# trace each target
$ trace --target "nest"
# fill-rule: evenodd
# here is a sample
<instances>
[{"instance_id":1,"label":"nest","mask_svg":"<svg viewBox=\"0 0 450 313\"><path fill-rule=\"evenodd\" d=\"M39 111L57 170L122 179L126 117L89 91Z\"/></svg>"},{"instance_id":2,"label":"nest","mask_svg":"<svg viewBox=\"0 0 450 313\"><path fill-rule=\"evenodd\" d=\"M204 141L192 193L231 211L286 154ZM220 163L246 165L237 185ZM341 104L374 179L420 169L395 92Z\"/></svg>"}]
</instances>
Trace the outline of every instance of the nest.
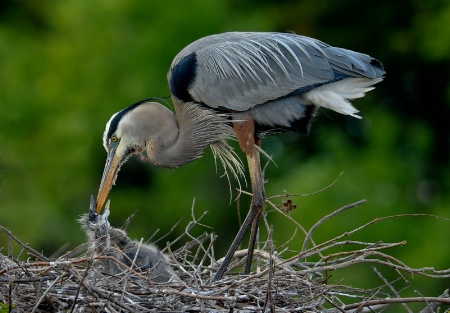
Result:
<instances>
[{"instance_id":1,"label":"nest","mask_svg":"<svg viewBox=\"0 0 450 313\"><path fill-rule=\"evenodd\" d=\"M72 252L52 260L22 242L7 229L1 226L11 240L18 242L31 257L26 262L6 251L6 255L0 254L0 312L217 312L382 312L388 305L402 304L406 312L412 312L406 305L410 302L423 302L423 313L448 308L450 301L447 288L440 296L428 297L404 298L394 287L393 282L386 279L378 268L387 267L396 271L399 276L417 274L433 278L450 278L450 269L438 271L433 268L414 269L388 254L385 250L402 245L406 242L385 243L381 242L369 243L351 240L353 234L384 219L379 218L322 243L314 243L313 232L326 221L338 214L365 202L360 201L341 208L323 218L307 231L289 216L289 210L296 208L290 199L284 201L281 208L268 199L268 207L283 215L304 234L304 246L292 256L284 258L288 243L275 248L272 229L264 219L269 234L255 251L251 275L240 274L247 250L237 250L224 278L214 283L212 278L221 261L216 259L214 253L215 234L205 232L199 236L192 236L194 228L203 227L200 223L205 213L197 218L192 211L192 220L187 224L184 234L168 244L164 249L178 278L165 283L155 283L146 276L111 256L84 254L74 257ZM363 289L330 282L328 273L346 268L351 268L359 264L370 265L380 280L380 285L370 289ZM93 266L94 262L106 258L115 262L123 271L117 275L104 274ZM337 247L343 247L339 253L326 253Z\"/></svg>"}]
</instances>

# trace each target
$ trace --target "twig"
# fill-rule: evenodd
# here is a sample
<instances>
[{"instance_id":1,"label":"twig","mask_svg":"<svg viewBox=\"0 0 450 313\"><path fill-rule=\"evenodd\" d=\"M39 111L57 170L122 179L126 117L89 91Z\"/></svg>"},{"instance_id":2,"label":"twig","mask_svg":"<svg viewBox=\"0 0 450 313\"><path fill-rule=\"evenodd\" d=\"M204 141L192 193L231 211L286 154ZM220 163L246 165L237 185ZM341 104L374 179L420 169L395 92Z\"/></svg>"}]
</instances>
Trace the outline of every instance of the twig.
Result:
<instances>
[{"instance_id":1,"label":"twig","mask_svg":"<svg viewBox=\"0 0 450 313\"><path fill-rule=\"evenodd\" d=\"M368 201L364 199L345 206L327 215L314 224L310 229L307 234L303 244L301 252L304 253L307 248L307 246L316 228L317 228L325 222L331 218L347 210L358 206Z\"/></svg>"},{"instance_id":2,"label":"twig","mask_svg":"<svg viewBox=\"0 0 450 313\"><path fill-rule=\"evenodd\" d=\"M185 228L185 232L181 235L175 239L171 242L170 243L171 246L178 242L180 240L193 228L197 225L198 225L201 220L208 214L208 211L204 211L202 215L197 219L192 220L194 221L189 222L187 227Z\"/></svg>"},{"instance_id":3,"label":"twig","mask_svg":"<svg viewBox=\"0 0 450 313\"><path fill-rule=\"evenodd\" d=\"M430 302L432 303L427 303L426 307L422 310L421 309L420 313L434 313L436 308L437 308L442 304L439 302ZM449 289L447 289L438 297L441 298L445 298L450 299L449 296ZM448 309L444 312L448 313L449 311Z\"/></svg>"},{"instance_id":4,"label":"twig","mask_svg":"<svg viewBox=\"0 0 450 313\"><path fill-rule=\"evenodd\" d=\"M272 199L277 198L293 197L296 196L300 196L302 197L314 195L322 192L328 189L334 185L340 178L344 173L344 171L337 176L333 182L319 190L310 193L302 194L291 194L291 193L283 195L277 195L266 198L270 200Z\"/></svg>"},{"instance_id":5,"label":"twig","mask_svg":"<svg viewBox=\"0 0 450 313\"><path fill-rule=\"evenodd\" d=\"M75 308L77 302L77 298L78 299L82 284L81 285L81 281L77 289L72 306L71 305L70 313L72 313ZM82 277L82 281L84 281L87 276L89 270L92 262L88 262L87 266Z\"/></svg>"},{"instance_id":6,"label":"twig","mask_svg":"<svg viewBox=\"0 0 450 313\"><path fill-rule=\"evenodd\" d=\"M37 256L41 259L47 261L51 260L45 256L29 246L29 245L24 243L17 238L17 237L12 234L13 233L4 227L5 226L0 225L0 229L1 229L8 234L8 237L12 239L18 243L20 245L27 250L31 252L36 256Z\"/></svg>"},{"instance_id":7,"label":"twig","mask_svg":"<svg viewBox=\"0 0 450 313\"><path fill-rule=\"evenodd\" d=\"M404 298L396 298L376 299L368 301L364 301L343 306L344 311L349 310L356 309L362 307L368 307L381 304L405 303L420 302L420 303L425 302L433 302L445 304L450 304L450 298L434 297L408 297Z\"/></svg>"},{"instance_id":8,"label":"twig","mask_svg":"<svg viewBox=\"0 0 450 313\"><path fill-rule=\"evenodd\" d=\"M31 312L32 313L34 313L39 306L40 304L47 295L52 288L61 280L64 275L62 274L54 281L53 281L51 285L47 288L39 299L34 306Z\"/></svg>"},{"instance_id":9,"label":"twig","mask_svg":"<svg viewBox=\"0 0 450 313\"><path fill-rule=\"evenodd\" d=\"M386 279L378 270L377 268L373 266L372 268L373 270L377 275L384 283L393 293L397 298L399 298L401 297L399 293L397 291ZM409 313L413 313L411 309L408 307L406 303L402 303L402 305L407 312Z\"/></svg>"},{"instance_id":10,"label":"twig","mask_svg":"<svg viewBox=\"0 0 450 313\"><path fill-rule=\"evenodd\" d=\"M135 310L122 302L117 300L110 294L108 294L103 291L99 288L87 283L79 275L77 271L75 271L71 270L71 273L78 279L79 283L83 285L88 291L97 295L104 299L108 299L112 302L119 307L128 311L129 312L136 312Z\"/></svg>"},{"instance_id":11,"label":"twig","mask_svg":"<svg viewBox=\"0 0 450 313\"><path fill-rule=\"evenodd\" d=\"M350 231L344 233L329 240L315 246L307 250L302 253L285 261L290 262L308 257L312 255L318 251L323 247L325 247L331 243L336 242L344 237L350 236L359 231L373 224L383 221L383 220L397 218L410 216L414 217L418 217L422 216L431 217L437 218L445 220L450 220L445 218L433 215L427 214L400 214L396 215L382 217L378 217L365 224L354 229Z\"/></svg>"},{"instance_id":12,"label":"twig","mask_svg":"<svg viewBox=\"0 0 450 313\"><path fill-rule=\"evenodd\" d=\"M273 227L271 226L269 230L268 239L267 241L269 246L269 265L268 277L266 293L265 301L263 309L264 313L268 304L269 304L270 310L270 312L275 312L275 308L273 303L272 292L272 283L274 271L274 267L273 260L272 258L274 249L273 244L272 237L273 231Z\"/></svg>"}]
</instances>

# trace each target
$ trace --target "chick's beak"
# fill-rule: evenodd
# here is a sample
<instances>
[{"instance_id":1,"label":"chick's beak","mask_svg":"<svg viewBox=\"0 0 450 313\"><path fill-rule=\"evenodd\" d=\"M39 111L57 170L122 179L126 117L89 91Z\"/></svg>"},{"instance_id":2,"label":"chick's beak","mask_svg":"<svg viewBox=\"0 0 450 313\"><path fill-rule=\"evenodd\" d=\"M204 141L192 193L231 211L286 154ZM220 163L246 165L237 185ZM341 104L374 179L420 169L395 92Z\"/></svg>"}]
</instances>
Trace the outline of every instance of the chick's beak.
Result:
<instances>
[{"instance_id":1,"label":"chick's beak","mask_svg":"<svg viewBox=\"0 0 450 313\"><path fill-rule=\"evenodd\" d=\"M118 171L120 167L120 160L116 154L117 146L111 148L108 154L105 165L103 174L98 193L96 203L96 209L97 213L100 213L102 209L110 190L115 181Z\"/></svg>"}]
</instances>

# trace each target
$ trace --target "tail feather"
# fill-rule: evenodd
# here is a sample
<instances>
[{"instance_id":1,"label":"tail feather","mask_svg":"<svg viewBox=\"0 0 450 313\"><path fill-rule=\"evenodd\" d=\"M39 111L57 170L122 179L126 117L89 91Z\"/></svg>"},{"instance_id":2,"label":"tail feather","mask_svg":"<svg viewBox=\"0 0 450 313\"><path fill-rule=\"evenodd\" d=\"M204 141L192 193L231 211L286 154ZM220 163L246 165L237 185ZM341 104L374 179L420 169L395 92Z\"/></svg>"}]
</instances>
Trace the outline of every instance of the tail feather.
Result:
<instances>
[{"instance_id":1,"label":"tail feather","mask_svg":"<svg viewBox=\"0 0 450 313\"><path fill-rule=\"evenodd\" d=\"M312 90L304 94L304 98L317 106L324 107L345 115L350 115L356 118L362 118L356 113L360 112L350 103L349 99L354 99L363 97L366 92L374 89L373 85L383 80L383 78L370 79L366 78L348 78L332 83L323 85Z\"/></svg>"}]
</instances>

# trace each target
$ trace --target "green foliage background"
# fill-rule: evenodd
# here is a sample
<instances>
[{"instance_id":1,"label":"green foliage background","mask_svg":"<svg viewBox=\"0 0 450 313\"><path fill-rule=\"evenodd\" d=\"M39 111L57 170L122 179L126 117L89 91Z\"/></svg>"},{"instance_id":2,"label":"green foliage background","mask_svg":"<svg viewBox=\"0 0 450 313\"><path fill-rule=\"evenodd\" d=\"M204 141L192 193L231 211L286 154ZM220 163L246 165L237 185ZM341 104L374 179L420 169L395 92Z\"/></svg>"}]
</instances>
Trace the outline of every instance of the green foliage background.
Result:
<instances>
[{"instance_id":1,"label":"green foliage background","mask_svg":"<svg viewBox=\"0 0 450 313\"><path fill-rule=\"evenodd\" d=\"M269 164L266 172L268 196L289 193L311 193L331 183L342 171L346 172L334 186L321 193L293 199L298 208L291 216L308 228L328 212L366 197L368 203L334 218L319 229L314 240L318 242L352 229L376 217L407 213L429 213L449 218L449 137L450 69L450 2L445 0L375 1L269 1L175 1L102 0L92 1L18 1L0 1L0 223L10 229L22 240L50 256L67 242L64 252L86 240L74 219L88 210L89 196L97 192L106 156L101 141L106 122L112 114L141 99L169 95L166 75L172 59L181 48L200 37L226 31L291 31L320 39L330 44L370 54L384 63L387 73L386 79L364 98L354 102L365 119L357 120L326 111L317 117L309 137L285 134L268 138L262 146L277 164ZM196 214L210 211L204 223L212 227L218 235L216 253L223 256L238 228L235 193L231 204L227 181L215 167L211 153L207 151L204 158L177 170L159 169L134 158L124 166L110 195L112 206L111 224L120 226L130 214L139 210L129 229L131 236L147 238L158 229L164 235L180 218L185 220L160 245L181 233L190 215L194 197ZM355 239L374 241L408 241L408 245L391 252L412 267L432 266L442 269L450 266L450 222L427 217L404 217L383 222L370 227ZM269 214L269 222L274 225L276 242L280 244L292 236L294 227L278 214ZM343 282L357 286L381 284L369 269L347 274ZM435 295L450 285L449 281L418 279L420 284ZM303 237L299 234L290 247L299 250ZM0 245L5 250L8 244L6 235L0 233ZM246 213L248 198L241 199L241 215Z\"/></svg>"}]
</instances>

